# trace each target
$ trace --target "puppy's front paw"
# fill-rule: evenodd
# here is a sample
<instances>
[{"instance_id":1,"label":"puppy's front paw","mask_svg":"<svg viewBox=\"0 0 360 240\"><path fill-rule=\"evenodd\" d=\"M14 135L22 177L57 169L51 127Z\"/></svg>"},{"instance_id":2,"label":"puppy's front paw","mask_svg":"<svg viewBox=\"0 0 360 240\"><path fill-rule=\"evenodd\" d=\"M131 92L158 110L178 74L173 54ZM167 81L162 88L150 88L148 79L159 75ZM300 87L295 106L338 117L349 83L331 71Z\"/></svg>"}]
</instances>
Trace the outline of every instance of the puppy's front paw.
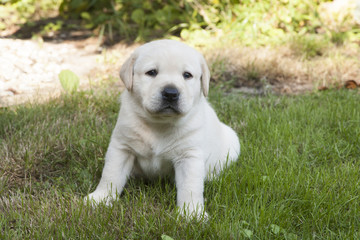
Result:
<instances>
[{"instance_id":1,"label":"puppy's front paw","mask_svg":"<svg viewBox=\"0 0 360 240\"><path fill-rule=\"evenodd\" d=\"M195 207L195 208L187 206L181 207L178 208L180 216L181 216L187 220L192 220L197 219L195 220L206 222L209 218L209 216L206 211L205 211L203 206L199 206Z\"/></svg>"},{"instance_id":2,"label":"puppy's front paw","mask_svg":"<svg viewBox=\"0 0 360 240\"><path fill-rule=\"evenodd\" d=\"M95 206L102 203L108 206L111 206L112 202L116 197L116 195L109 194L107 191L94 191L94 192L90 194L84 198L85 203L89 203L93 206Z\"/></svg>"}]
</instances>

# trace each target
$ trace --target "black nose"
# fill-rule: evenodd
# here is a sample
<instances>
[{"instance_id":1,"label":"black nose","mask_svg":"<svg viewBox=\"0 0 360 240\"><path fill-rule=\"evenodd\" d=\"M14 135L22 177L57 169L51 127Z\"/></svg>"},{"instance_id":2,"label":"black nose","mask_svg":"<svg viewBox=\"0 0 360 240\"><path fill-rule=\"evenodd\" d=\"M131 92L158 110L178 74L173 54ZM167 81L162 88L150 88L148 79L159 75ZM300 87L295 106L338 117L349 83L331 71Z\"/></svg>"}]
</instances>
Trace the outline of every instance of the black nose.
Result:
<instances>
[{"instance_id":1,"label":"black nose","mask_svg":"<svg viewBox=\"0 0 360 240\"><path fill-rule=\"evenodd\" d=\"M170 86L164 88L161 94L162 94L162 99L169 102L174 102L178 100L180 94L177 88Z\"/></svg>"}]
</instances>

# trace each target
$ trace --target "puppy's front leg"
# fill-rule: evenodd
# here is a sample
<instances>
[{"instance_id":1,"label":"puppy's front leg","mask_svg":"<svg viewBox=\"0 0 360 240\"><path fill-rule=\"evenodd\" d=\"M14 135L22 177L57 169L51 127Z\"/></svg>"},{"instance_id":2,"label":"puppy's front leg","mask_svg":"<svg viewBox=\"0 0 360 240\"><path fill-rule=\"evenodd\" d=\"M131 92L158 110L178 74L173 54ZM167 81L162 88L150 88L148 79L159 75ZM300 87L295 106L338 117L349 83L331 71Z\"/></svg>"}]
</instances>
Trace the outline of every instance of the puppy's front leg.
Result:
<instances>
[{"instance_id":1,"label":"puppy's front leg","mask_svg":"<svg viewBox=\"0 0 360 240\"><path fill-rule=\"evenodd\" d=\"M110 204L110 201L116 197L116 194L121 194L122 190L133 167L134 163L135 156L134 156L125 150L121 148L115 139L112 139L109 145L105 158L105 163L100 182L95 191L87 196L85 199L98 203L103 201L107 204Z\"/></svg>"},{"instance_id":2,"label":"puppy's front leg","mask_svg":"<svg viewBox=\"0 0 360 240\"><path fill-rule=\"evenodd\" d=\"M185 215L187 217L195 217L199 219L203 217L208 217L204 211L204 201L203 194L204 190L205 168L205 164L200 154L185 154L189 156L179 160L174 164L175 170L175 177L177 192L177 206L180 207L181 214Z\"/></svg>"}]
</instances>

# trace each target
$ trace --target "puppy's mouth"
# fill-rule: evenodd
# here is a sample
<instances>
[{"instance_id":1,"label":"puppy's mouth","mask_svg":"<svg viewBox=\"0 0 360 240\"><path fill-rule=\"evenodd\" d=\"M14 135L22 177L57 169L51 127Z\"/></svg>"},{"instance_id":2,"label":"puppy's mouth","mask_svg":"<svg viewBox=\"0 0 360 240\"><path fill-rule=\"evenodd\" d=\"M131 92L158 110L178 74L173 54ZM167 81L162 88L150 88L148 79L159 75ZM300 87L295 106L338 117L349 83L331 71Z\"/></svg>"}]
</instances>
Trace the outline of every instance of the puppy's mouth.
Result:
<instances>
[{"instance_id":1,"label":"puppy's mouth","mask_svg":"<svg viewBox=\"0 0 360 240\"><path fill-rule=\"evenodd\" d=\"M151 117L151 119L157 122L158 121L162 122L165 121L165 122L169 121L173 121L176 119L181 118L184 114L185 113L178 108L180 107L169 105L162 105L155 109L151 109L145 108L147 112Z\"/></svg>"},{"instance_id":2,"label":"puppy's mouth","mask_svg":"<svg viewBox=\"0 0 360 240\"><path fill-rule=\"evenodd\" d=\"M158 114L167 115L177 115L181 114L181 112L178 107L179 106L175 106L171 104L165 104L163 105L158 109L156 113Z\"/></svg>"}]
</instances>

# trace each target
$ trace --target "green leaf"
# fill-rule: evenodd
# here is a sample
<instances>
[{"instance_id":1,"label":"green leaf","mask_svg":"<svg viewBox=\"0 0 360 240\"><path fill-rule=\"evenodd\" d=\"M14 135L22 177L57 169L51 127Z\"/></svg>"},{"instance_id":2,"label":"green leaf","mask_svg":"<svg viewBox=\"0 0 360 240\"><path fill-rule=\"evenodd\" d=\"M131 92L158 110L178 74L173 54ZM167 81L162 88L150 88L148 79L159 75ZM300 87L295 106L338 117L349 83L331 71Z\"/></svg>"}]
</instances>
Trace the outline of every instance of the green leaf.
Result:
<instances>
[{"instance_id":1,"label":"green leaf","mask_svg":"<svg viewBox=\"0 0 360 240\"><path fill-rule=\"evenodd\" d=\"M81 15L82 18L90 21L91 20L91 16L89 12L82 12Z\"/></svg>"},{"instance_id":2,"label":"green leaf","mask_svg":"<svg viewBox=\"0 0 360 240\"><path fill-rule=\"evenodd\" d=\"M136 23L138 24L142 23L145 16L144 11L141 9L137 9L133 11L131 15L131 19Z\"/></svg>"},{"instance_id":3,"label":"green leaf","mask_svg":"<svg viewBox=\"0 0 360 240\"><path fill-rule=\"evenodd\" d=\"M280 233L282 229L281 228L281 227L275 224L271 224L270 227L272 233L276 235Z\"/></svg>"},{"instance_id":4,"label":"green leaf","mask_svg":"<svg viewBox=\"0 0 360 240\"><path fill-rule=\"evenodd\" d=\"M188 39L190 35L190 31L187 29L182 29L180 35L182 39Z\"/></svg>"},{"instance_id":5,"label":"green leaf","mask_svg":"<svg viewBox=\"0 0 360 240\"><path fill-rule=\"evenodd\" d=\"M253 231L252 231L248 229L242 229L242 233L245 237L250 238L253 236Z\"/></svg>"},{"instance_id":6,"label":"green leaf","mask_svg":"<svg viewBox=\"0 0 360 240\"><path fill-rule=\"evenodd\" d=\"M162 233L161 239L164 240L175 240L173 238L167 235L163 234Z\"/></svg>"},{"instance_id":7,"label":"green leaf","mask_svg":"<svg viewBox=\"0 0 360 240\"><path fill-rule=\"evenodd\" d=\"M289 233L285 234L286 239L292 240L296 240L299 239L297 235L292 233Z\"/></svg>"},{"instance_id":8,"label":"green leaf","mask_svg":"<svg viewBox=\"0 0 360 240\"><path fill-rule=\"evenodd\" d=\"M69 93L73 93L77 91L79 84L79 78L76 74L69 70L63 70L59 73L58 77L59 75L60 82L64 90Z\"/></svg>"}]
</instances>

